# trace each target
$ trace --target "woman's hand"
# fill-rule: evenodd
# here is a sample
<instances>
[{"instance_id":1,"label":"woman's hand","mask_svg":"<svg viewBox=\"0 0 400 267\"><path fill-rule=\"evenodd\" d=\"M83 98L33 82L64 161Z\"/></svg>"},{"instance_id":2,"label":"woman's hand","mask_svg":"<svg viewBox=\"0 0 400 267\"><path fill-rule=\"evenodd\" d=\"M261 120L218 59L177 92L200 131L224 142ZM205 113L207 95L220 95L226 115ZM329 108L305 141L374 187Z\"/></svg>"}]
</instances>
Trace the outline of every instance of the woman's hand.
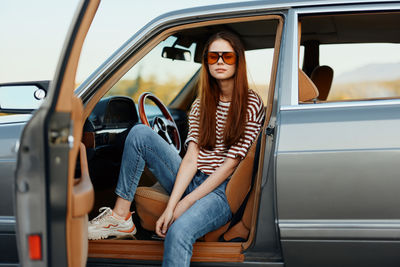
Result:
<instances>
[{"instance_id":1,"label":"woman's hand","mask_svg":"<svg viewBox=\"0 0 400 267\"><path fill-rule=\"evenodd\" d=\"M167 207L156 223L155 231L158 236L165 238L168 229L171 224L182 215L185 211L191 207L193 203L187 197L179 201L174 210L170 209L172 208Z\"/></svg>"},{"instance_id":2,"label":"woman's hand","mask_svg":"<svg viewBox=\"0 0 400 267\"><path fill-rule=\"evenodd\" d=\"M199 149L195 142L191 141L189 143L187 151L183 159L179 168L178 172L173 189L170 196L167 206L163 213L157 221L155 230L157 235L161 237L165 237L169 226L172 224L175 218L174 215L174 211L182 196L188 186L193 178L197 171L197 160ZM186 208L179 208L179 217L188 207Z\"/></svg>"},{"instance_id":3,"label":"woman's hand","mask_svg":"<svg viewBox=\"0 0 400 267\"><path fill-rule=\"evenodd\" d=\"M157 235L163 238L165 238L167 231L168 227L173 223L174 219L173 214L174 216L174 214L173 210L167 207L164 211L163 213L157 221L156 224L155 231Z\"/></svg>"},{"instance_id":4,"label":"woman's hand","mask_svg":"<svg viewBox=\"0 0 400 267\"><path fill-rule=\"evenodd\" d=\"M181 215L193 205L193 202L191 201L186 197L184 199L180 200L176 206L175 210L174 208L173 217L174 221L178 219Z\"/></svg>"}]
</instances>

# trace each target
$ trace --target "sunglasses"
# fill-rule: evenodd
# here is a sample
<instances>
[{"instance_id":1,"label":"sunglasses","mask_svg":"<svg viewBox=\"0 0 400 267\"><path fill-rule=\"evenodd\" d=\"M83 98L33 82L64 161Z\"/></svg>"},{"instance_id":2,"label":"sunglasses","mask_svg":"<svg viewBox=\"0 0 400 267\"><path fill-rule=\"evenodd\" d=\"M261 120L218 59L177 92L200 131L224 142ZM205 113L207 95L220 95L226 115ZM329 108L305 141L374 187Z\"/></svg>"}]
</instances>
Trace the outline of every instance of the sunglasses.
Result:
<instances>
[{"instance_id":1,"label":"sunglasses","mask_svg":"<svg viewBox=\"0 0 400 267\"><path fill-rule=\"evenodd\" d=\"M206 60L208 64L212 65L218 62L220 57L221 59L222 57L223 62L229 65L232 65L236 63L237 56L235 52L207 52L206 55Z\"/></svg>"}]
</instances>

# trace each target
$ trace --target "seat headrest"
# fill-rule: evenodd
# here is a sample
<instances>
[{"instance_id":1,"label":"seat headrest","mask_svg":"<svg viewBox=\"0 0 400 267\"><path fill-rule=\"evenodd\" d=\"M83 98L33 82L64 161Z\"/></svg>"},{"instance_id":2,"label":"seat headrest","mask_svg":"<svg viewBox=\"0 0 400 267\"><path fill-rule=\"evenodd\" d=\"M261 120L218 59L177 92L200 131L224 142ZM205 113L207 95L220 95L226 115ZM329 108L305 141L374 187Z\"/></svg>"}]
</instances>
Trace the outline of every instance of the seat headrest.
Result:
<instances>
[{"instance_id":1,"label":"seat headrest","mask_svg":"<svg viewBox=\"0 0 400 267\"><path fill-rule=\"evenodd\" d=\"M311 101L317 98L319 94L319 93L317 88L310 78L305 74L303 70L299 69L299 102L304 102Z\"/></svg>"},{"instance_id":2,"label":"seat headrest","mask_svg":"<svg viewBox=\"0 0 400 267\"><path fill-rule=\"evenodd\" d=\"M311 75L311 79L314 83L318 89L319 93L319 100L323 100L324 101L327 99L329 92L331 88L334 72L332 68L328 66L324 65L323 66L319 66L314 69Z\"/></svg>"}]
</instances>

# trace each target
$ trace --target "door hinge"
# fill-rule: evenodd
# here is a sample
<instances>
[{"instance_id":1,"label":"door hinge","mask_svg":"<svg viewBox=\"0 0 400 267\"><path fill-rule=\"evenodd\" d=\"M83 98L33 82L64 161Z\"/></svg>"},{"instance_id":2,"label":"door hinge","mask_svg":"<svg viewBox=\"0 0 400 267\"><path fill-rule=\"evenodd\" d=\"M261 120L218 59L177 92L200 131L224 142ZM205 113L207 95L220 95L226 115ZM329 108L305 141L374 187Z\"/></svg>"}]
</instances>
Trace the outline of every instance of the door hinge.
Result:
<instances>
[{"instance_id":1,"label":"door hinge","mask_svg":"<svg viewBox=\"0 0 400 267\"><path fill-rule=\"evenodd\" d=\"M50 144L55 145L63 145L67 144L72 148L74 143L73 128L73 122L69 120L69 115L68 117L64 114L56 114L53 119L50 125L49 134L49 140Z\"/></svg>"},{"instance_id":2,"label":"door hinge","mask_svg":"<svg viewBox=\"0 0 400 267\"><path fill-rule=\"evenodd\" d=\"M71 129L67 128L61 128L63 129L59 129L55 130L55 129L50 130L50 134L49 139L50 139L50 143L54 145L61 144L67 144L71 147L72 147L74 142L74 138L72 134L71 136Z\"/></svg>"},{"instance_id":3,"label":"door hinge","mask_svg":"<svg viewBox=\"0 0 400 267\"><path fill-rule=\"evenodd\" d=\"M269 136L274 135L275 127L269 127L271 126L267 127L265 131L266 131L266 135Z\"/></svg>"}]
</instances>

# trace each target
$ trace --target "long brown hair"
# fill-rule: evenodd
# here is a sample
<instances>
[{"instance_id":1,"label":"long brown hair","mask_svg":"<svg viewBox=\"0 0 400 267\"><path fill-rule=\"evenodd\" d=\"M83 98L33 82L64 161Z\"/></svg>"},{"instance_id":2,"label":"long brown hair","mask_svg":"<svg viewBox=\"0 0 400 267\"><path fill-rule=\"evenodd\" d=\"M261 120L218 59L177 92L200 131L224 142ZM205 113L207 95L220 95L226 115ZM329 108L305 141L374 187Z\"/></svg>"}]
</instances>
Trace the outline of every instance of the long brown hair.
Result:
<instances>
[{"instance_id":1,"label":"long brown hair","mask_svg":"<svg viewBox=\"0 0 400 267\"><path fill-rule=\"evenodd\" d=\"M203 51L203 55L207 53L209 47L214 40L222 39L230 43L237 55L236 70L233 77L234 81L234 88L232 93L232 97L223 136L225 146L228 148L238 141L243 134L245 129L245 124L247 111L248 93L248 84L244 48L239 38L234 33L223 31L215 34L208 40ZM209 149L215 148L216 138L216 112L220 94L220 89L215 78L210 75L208 64L203 56L199 87L200 95L200 116L199 139L199 146Z\"/></svg>"}]
</instances>

